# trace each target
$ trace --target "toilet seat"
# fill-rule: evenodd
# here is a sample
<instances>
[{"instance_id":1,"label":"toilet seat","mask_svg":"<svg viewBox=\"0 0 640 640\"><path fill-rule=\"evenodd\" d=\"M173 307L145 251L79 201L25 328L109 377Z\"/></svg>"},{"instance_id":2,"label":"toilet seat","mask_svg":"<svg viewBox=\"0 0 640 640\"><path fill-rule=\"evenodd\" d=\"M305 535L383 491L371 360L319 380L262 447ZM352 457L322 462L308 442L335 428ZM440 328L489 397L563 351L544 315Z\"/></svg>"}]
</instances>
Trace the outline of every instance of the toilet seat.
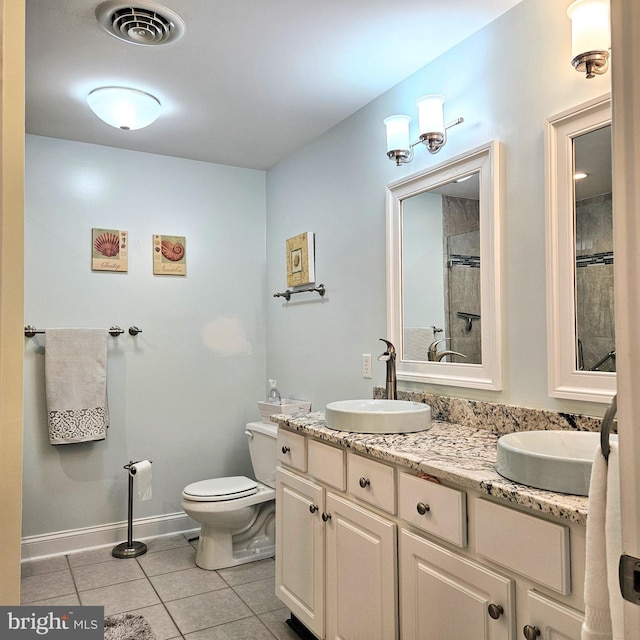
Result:
<instances>
[{"instance_id":1,"label":"toilet seat","mask_svg":"<svg viewBox=\"0 0 640 640\"><path fill-rule=\"evenodd\" d=\"M183 497L188 500L200 502L214 502L235 500L253 495L258 492L258 484L256 481L243 476L232 476L205 480L196 482L189 485L183 490Z\"/></svg>"}]
</instances>

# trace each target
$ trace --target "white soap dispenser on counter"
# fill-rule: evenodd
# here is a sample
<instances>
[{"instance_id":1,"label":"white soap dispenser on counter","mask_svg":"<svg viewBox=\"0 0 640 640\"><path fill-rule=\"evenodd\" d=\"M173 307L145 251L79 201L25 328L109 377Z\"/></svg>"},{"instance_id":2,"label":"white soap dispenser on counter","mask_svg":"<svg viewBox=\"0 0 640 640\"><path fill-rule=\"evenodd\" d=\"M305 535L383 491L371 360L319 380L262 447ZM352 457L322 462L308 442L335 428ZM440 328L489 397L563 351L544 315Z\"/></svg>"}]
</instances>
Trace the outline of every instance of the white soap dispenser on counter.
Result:
<instances>
[{"instance_id":1,"label":"white soap dispenser on counter","mask_svg":"<svg viewBox=\"0 0 640 640\"><path fill-rule=\"evenodd\" d=\"M269 379L270 389L267 396L267 402L271 404L278 405L282 403L280 394L277 388L277 381L273 379Z\"/></svg>"}]
</instances>

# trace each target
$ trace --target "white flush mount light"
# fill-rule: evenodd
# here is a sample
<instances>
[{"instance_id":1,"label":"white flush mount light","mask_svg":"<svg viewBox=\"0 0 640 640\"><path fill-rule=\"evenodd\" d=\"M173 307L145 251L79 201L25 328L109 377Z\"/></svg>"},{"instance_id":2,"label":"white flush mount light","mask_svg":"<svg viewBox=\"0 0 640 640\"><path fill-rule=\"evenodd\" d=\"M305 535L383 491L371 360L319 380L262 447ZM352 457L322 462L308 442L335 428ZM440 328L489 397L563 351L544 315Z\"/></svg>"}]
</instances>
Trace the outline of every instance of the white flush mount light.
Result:
<instances>
[{"instance_id":1,"label":"white flush mount light","mask_svg":"<svg viewBox=\"0 0 640 640\"><path fill-rule=\"evenodd\" d=\"M94 90L87 96L87 101L91 109L101 120L114 127L124 130L133 130L143 128L153 123L159 116L161 112L161 104L155 97L148 93L135 89L120 87L103 87Z\"/></svg>"},{"instance_id":2,"label":"white flush mount light","mask_svg":"<svg viewBox=\"0 0 640 640\"><path fill-rule=\"evenodd\" d=\"M607 71L609 60L609 51L611 44L609 6L609 0L577 0L568 7L567 12L572 24L572 64L577 71L586 73L586 78L590 79Z\"/></svg>"},{"instance_id":3,"label":"white flush mount light","mask_svg":"<svg viewBox=\"0 0 640 640\"><path fill-rule=\"evenodd\" d=\"M576 172L574 175L574 180L581 180L587 178L588 174L583 172Z\"/></svg>"},{"instance_id":4,"label":"white flush mount light","mask_svg":"<svg viewBox=\"0 0 640 640\"><path fill-rule=\"evenodd\" d=\"M413 160L415 146L421 143L425 145L428 151L433 154L438 152L446 142L448 129L465 121L460 117L445 126L443 109L444 97L436 94L424 95L416 101L419 119L419 139L414 142L410 142L409 130L410 116L406 115L396 115L387 117L384 121L387 131L387 156L399 166Z\"/></svg>"}]
</instances>

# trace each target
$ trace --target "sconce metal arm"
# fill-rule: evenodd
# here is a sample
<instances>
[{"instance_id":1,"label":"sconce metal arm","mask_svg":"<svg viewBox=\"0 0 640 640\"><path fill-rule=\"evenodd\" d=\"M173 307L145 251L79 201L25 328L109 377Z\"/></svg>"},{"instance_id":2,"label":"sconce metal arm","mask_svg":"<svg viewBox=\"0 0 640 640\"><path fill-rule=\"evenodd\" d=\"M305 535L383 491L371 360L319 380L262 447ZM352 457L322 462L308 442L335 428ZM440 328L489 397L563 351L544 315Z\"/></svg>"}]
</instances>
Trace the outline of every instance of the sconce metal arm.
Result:
<instances>
[{"instance_id":1,"label":"sconce metal arm","mask_svg":"<svg viewBox=\"0 0 640 640\"><path fill-rule=\"evenodd\" d=\"M448 129L464 122L464 118L460 117L444 126L444 133L438 132L422 133L418 139L411 143L408 150L404 149L392 150L387 152L387 156L396 162L396 166L400 166L403 164L410 163L414 158L414 147L420 144L424 144L431 155L436 153L446 144L447 138L447 131Z\"/></svg>"}]
</instances>

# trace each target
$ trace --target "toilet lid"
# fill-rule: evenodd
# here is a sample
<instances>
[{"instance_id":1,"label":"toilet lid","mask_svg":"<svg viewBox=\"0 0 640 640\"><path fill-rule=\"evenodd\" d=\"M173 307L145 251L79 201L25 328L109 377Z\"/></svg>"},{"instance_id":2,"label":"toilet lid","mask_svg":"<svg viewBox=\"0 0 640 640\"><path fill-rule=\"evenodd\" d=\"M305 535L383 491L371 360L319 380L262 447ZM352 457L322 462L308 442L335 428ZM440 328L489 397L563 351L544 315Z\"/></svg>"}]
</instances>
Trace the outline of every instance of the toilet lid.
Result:
<instances>
[{"instance_id":1,"label":"toilet lid","mask_svg":"<svg viewBox=\"0 0 640 640\"><path fill-rule=\"evenodd\" d=\"M193 483L184 488L183 494L187 499L197 501L206 501L210 502L235 499L249 496L258 492L258 485L256 481L243 476L234 476L232 477L227 477L204 480Z\"/></svg>"}]
</instances>

